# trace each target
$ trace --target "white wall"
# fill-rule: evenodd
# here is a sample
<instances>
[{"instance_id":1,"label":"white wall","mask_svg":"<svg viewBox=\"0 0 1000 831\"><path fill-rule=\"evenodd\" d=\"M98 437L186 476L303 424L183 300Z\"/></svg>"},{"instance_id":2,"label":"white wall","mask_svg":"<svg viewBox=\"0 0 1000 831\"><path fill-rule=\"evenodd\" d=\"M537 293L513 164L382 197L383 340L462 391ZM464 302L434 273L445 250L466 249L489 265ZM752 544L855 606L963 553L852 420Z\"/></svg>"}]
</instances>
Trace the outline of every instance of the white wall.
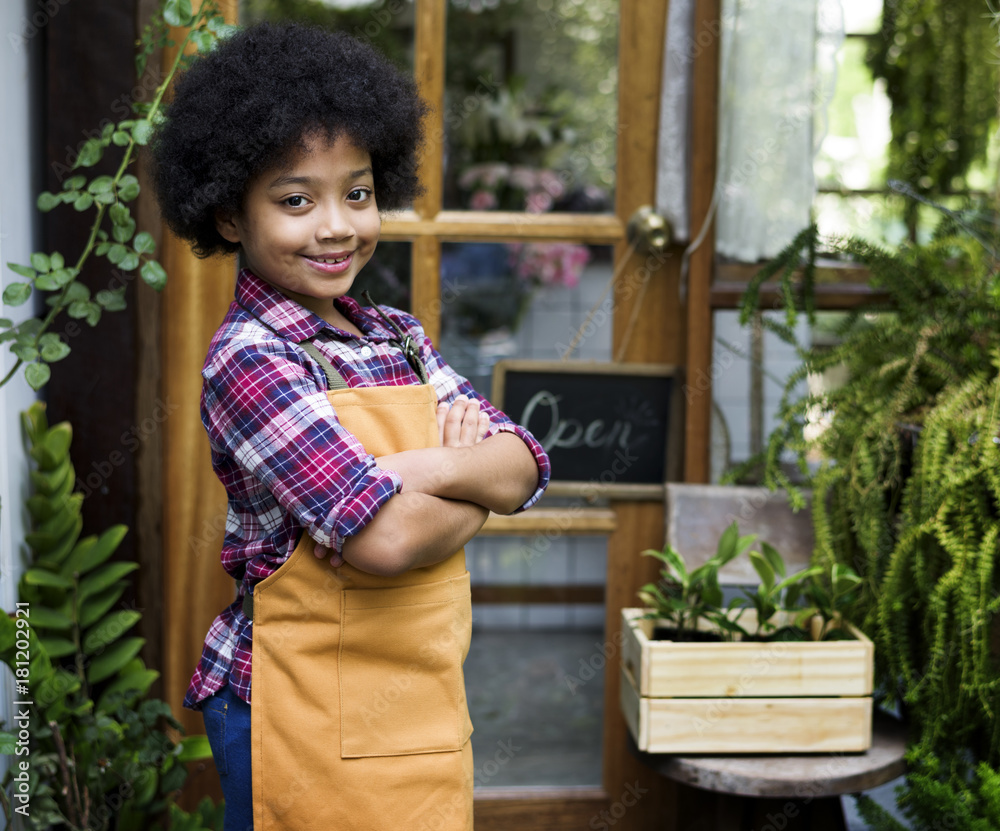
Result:
<instances>
[{"instance_id":1,"label":"white wall","mask_svg":"<svg viewBox=\"0 0 1000 831\"><path fill-rule=\"evenodd\" d=\"M0 291L11 282L20 279L6 268L6 262L26 263L38 239L38 222L34 202L38 189L38 152L40 132L36 129L41 87L40 38L30 16L41 9L35 0L4 0L0 5L0 157L3 161L3 176L0 188ZM17 581L21 570L20 550L25 528L23 506L27 485L27 467L20 427L20 412L27 408L35 397L19 370L18 377L0 389L0 610L9 611L15 607ZM10 675L4 668L0 688L0 718L10 727L10 704L14 699ZM15 308L3 307L0 317L19 319L33 314L31 304ZM0 345L0 378L5 377L15 361L5 344Z\"/></svg>"}]
</instances>

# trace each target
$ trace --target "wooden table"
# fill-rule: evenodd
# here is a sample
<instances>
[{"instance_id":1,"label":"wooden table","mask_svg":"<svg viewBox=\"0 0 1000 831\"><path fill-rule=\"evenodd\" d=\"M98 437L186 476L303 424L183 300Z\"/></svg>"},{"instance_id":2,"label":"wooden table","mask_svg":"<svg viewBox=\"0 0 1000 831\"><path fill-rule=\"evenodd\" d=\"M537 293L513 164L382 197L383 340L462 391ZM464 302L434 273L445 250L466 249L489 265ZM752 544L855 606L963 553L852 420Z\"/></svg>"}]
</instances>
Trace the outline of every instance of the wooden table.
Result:
<instances>
[{"instance_id":1,"label":"wooden table","mask_svg":"<svg viewBox=\"0 0 1000 831\"><path fill-rule=\"evenodd\" d=\"M806 831L842 831L846 828L840 796L870 789L895 779L905 772L905 729L899 721L888 716L875 715L872 747L864 753L789 755L698 755L682 756L643 753L630 741L631 751L649 767L684 786L679 789L679 831Z\"/></svg>"}]
</instances>

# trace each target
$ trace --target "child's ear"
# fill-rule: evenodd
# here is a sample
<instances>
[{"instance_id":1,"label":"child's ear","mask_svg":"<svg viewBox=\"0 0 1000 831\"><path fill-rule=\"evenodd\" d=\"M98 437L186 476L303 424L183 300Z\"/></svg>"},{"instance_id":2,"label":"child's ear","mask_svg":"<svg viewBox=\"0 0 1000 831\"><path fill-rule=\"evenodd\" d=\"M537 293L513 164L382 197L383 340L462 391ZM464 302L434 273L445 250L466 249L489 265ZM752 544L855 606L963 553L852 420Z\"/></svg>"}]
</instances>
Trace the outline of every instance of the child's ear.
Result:
<instances>
[{"instance_id":1,"label":"child's ear","mask_svg":"<svg viewBox=\"0 0 1000 831\"><path fill-rule=\"evenodd\" d=\"M239 243L241 242L238 224L232 214L225 213L220 210L215 212L215 222L217 230L224 239L232 243Z\"/></svg>"}]
</instances>

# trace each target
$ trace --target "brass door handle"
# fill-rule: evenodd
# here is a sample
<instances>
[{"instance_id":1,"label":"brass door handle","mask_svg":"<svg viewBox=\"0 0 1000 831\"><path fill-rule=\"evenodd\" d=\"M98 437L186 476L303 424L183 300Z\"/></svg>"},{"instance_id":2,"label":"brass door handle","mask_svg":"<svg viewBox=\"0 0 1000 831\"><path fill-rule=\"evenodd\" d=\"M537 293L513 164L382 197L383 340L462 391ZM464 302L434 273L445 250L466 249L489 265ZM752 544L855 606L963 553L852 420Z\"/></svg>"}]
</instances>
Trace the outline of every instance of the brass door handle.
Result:
<instances>
[{"instance_id":1,"label":"brass door handle","mask_svg":"<svg viewBox=\"0 0 1000 831\"><path fill-rule=\"evenodd\" d=\"M671 226L668 220L655 212L651 206L645 205L637 210L628 221L626 228L626 234L627 240L638 252L646 254L663 254L671 244L673 235Z\"/></svg>"}]
</instances>

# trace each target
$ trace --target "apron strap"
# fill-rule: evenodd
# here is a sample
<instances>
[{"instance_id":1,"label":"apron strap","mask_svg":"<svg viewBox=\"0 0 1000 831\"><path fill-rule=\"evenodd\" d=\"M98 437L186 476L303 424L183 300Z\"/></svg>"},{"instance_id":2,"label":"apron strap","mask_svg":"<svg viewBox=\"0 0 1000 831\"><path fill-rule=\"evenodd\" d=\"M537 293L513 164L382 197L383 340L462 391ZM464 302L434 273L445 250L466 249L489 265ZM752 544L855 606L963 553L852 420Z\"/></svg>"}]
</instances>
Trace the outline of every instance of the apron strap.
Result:
<instances>
[{"instance_id":1,"label":"apron strap","mask_svg":"<svg viewBox=\"0 0 1000 831\"><path fill-rule=\"evenodd\" d=\"M350 387L341 374L311 341L304 341L298 344L304 351L320 364L326 375L328 382L329 390L333 391L336 390L348 389Z\"/></svg>"}]
</instances>

